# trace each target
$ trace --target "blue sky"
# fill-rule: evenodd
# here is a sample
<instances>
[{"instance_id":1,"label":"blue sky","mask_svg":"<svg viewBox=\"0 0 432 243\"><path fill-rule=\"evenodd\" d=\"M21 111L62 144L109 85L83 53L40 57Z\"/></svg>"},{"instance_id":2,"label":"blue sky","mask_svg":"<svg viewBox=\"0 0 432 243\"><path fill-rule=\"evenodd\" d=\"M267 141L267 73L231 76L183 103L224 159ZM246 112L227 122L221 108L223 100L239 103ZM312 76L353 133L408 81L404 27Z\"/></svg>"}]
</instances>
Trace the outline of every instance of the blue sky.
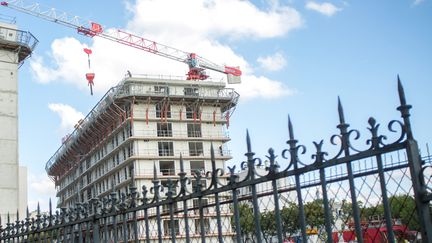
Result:
<instances>
[{"instance_id":1,"label":"blue sky","mask_svg":"<svg viewBox=\"0 0 432 243\"><path fill-rule=\"evenodd\" d=\"M432 3L428 0L374 1L287 1L267 0L247 1L231 0L151 1L147 0L127 1L46 1L40 3L102 24L107 28L120 28L189 52L195 52L215 62L234 66L240 65L245 74L241 85L234 86L242 96L240 102L232 117L229 132L232 139L228 145L234 157L228 164L237 164L244 160L246 128L251 132L253 150L262 158L269 147L274 147L278 155L286 146L288 113L293 121L296 138L312 152L312 141L324 140L324 148L332 152L329 137L337 131L337 96L341 97L347 121L363 135L360 145L367 139L367 120L372 115L382 124L381 129L391 137L386 128L388 121L399 118L396 80L398 73L404 85L409 103L413 105L412 118L414 134L422 148L431 141L432 67L432 32L430 28ZM76 34L74 30L2 7L1 14L16 17L18 27L33 33L41 41L34 53L19 70L20 163L29 167L29 205L33 208L38 200L45 205L48 197L55 197L44 170L45 164L61 144L61 139L81 116L87 114L109 87L120 81L128 69L135 74L160 74L183 75L187 70L186 65L96 38L92 39ZM85 54L81 51L84 46L93 49L92 66L96 74L94 96L90 96L84 75L87 71ZM218 73L210 73L213 78L221 78ZM303 162L310 161L308 153ZM284 159L278 158L279 163L284 164Z\"/></svg>"}]
</instances>

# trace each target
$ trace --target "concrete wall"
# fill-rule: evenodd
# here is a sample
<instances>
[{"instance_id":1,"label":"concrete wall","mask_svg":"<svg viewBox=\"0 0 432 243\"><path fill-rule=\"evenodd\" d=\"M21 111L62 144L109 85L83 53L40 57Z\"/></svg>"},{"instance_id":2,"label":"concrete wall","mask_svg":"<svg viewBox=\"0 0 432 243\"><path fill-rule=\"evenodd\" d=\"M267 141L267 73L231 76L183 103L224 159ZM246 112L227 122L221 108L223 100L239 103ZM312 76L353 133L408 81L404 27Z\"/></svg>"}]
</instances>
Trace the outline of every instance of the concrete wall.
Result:
<instances>
[{"instance_id":1,"label":"concrete wall","mask_svg":"<svg viewBox=\"0 0 432 243\"><path fill-rule=\"evenodd\" d=\"M15 215L18 209L19 196L18 194L19 188L18 177L19 179L18 168L18 87L17 74L18 68L17 59L17 54L10 51L2 50L0 45L0 133L0 214L3 219L7 218L7 213L11 212L11 219L15 220Z\"/></svg>"},{"instance_id":2,"label":"concrete wall","mask_svg":"<svg viewBox=\"0 0 432 243\"><path fill-rule=\"evenodd\" d=\"M16 212L19 211L21 219L25 217L25 213L27 204L27 171L25 167L19 167L18 142L18 61L19 63L18 51L10 48L11 42L15 41L15 37L16 31L10 29L16 29L15 25L4 23L0 23L0 115L0 215L5 222L7 219L7 213L10 213L10 218L12 221L16 220Z\"/></svg>"}]
</instances>

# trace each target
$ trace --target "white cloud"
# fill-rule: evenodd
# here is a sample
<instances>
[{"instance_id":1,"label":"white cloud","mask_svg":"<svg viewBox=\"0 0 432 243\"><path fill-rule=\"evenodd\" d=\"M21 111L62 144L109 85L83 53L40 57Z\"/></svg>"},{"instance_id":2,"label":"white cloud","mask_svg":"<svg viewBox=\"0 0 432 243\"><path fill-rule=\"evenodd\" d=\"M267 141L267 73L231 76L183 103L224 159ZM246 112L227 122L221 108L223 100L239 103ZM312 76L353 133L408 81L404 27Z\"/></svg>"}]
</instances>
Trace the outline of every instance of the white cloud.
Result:
<instances>
[{"instance_id":1,"label":"white cloud","mask_svg":"<svg viewBox=\"0 0 432 243\"><path fill-rule=\"evenodd\" d=\"M242 95L242 98L249 99L258 97L263 98L276 98L284 96L292 95L298 92L296 90L287 88L283 83L274 81L268 78L261 76L257 77L252 75L245 75L243 78L247 81L247 85L235 86L236 91Z\"/></svg>"},{"instance_id":2,"label":"white cloud","mask_svg":"<svg viewBox=\"0 0 432 243\"><path fill-rule=\"evenodd\" d=\"M332 16L337 12L342 10L343 9L339 8L332 4L327 2L321 3L322 4L318 3L312 1L308 1L306 5L306 8L310 10L316 11L324 15L328 16Z\"/></svg>"},{"instance_id":3,"label":"white cloud","mask_svg":"<svg viewBox=\"0 0 432 243\"><path fill-rule=\"evenodd\" d=\"M269 56L263 57L259 57L257 60L257 61L261 66L263 68L270 71L276 71L282 69L286 64L286 60L282 54L278 52L274 54Z\"/></svg>"},{"instance_id":4,"label":"white cloud","mask_svg":"<svg viewBox=\"0 0 432 243\"><path fill-rule=\"evenodd\" d=\"M164 0L155 1L149 0L138 0L134 5L129 3L127 6L134 16L127 25L128 32L136 33L150 39L157 40L164 44L189 52L194 52L216 63L240 67L243 73L242 84L234 86L240 91L242 97L252 98L254 95L271 98L292 93L283 83L263 77L257 77L247 61L226 43L239 39L250 38L259 39L283 36L293 30L301 27L303 23L301 16L296 10L288 6L278 4L278 7L267 10L260 9L249 1L235 0L215 0L211 1L203 0L180 1ZM110 41L100 38L94 38L90 47L93 51L91 57L92 67L96 75L94 90L98 93L104 93L111 87L117 84L128 69L134 74L158 74L183 76L187 71L187 65ZM62 38L54 41L51 50L52 59L56 65L49 65L40 57L33 60L31 66L38 80L45 83L56 80L73 84L88 93L87 82L84 75L88 71L86 54L81 50L86 46L73 38ZM265 90L277 87L282 91L274 93L260 92L244 93L240 90ZM211 71L210 76L218 80L225 76ZM260 83L256 80L266 80Z\"/></svg>"},{"instance_id":5,"label":"white cloud","mask_svg":"<svg viewBox=\"0 0 432 243\"><path fill-rule=\"evenodd\" d=\"M415 5L419 5L421 3L425 1L423 0L415 0L413 4Z\"/></svg>"},{"instance_id":6,"label":"white cloud","mask_svg":"<svg viewBox=\"0 0 432 243\"><path fill-rule=\"evenodd\" d=\"M61 132L65 133L70 132L74 129L74 125L81 119L85 117L84 116L81 112L77 111L72 107L68 105L56 103L52 104L47 105L51 111L53 111L58 114L61 120L61 124L60 126Z\"/></svg>"},{"instance_id":7,"label":"white cloud","mask_svg":"<svg viewBox=\"0 0 432 243\"><path fill-rule=\"evenodd\" d=\"M184 36L197 35L206 37L215 36L245 37L268 38L284 35L292 29L299 28L302 24L302 20L300 14L294 9L290 7L278 5L278 8L274 8L265 11L258 8L249 1L233 0L215 0L211 1L199 0L182 1L164 0L155 1L151 0L138 0L136 5L133 11L135 15L133 20L129 24L129 28L136 30L148 32L156 34L166 33L177 36Z\"/></svg>"},{"instance_id":8,"label":"white cloud","mask_svg":"<svg viewBox=\"0 0 432 243\"><path fill-rule=\"evenodd\" d=\"M29 190L33 193L43 196L51 196L55 195L56 191L55 190L54 182L50 179L48 177L46 174L40 175L29 174L29 183L28 181L29 186Z\"/></svg>"},{"instance_id":9,"label":"white cloud","mask_svg":"<svg viewBox=\"0 0 432 243\"><path fill-rule=\"evenodd\" d=\"M56 206L56 192L55 188L54 183L46 174L40 174L36 175L36 174L29 173L28 182L28 190L30 201L29 199L28 206L30 211L36 210L39 202L42 211L48 211L49 207L49 197L52 201L52 207L55 208Z\"/></svg>"}]
</instances>

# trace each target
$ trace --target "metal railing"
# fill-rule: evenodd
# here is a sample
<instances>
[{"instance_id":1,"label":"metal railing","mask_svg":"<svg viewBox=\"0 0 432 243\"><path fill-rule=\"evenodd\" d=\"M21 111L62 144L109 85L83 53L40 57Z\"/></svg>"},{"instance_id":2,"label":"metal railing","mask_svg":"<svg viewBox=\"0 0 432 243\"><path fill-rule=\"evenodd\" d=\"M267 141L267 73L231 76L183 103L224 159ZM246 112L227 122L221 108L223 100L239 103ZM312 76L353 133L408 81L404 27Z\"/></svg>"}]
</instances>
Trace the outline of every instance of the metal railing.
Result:
<instances>
[{"instance_id":1,"label":"metal railing","mask_svg":"<svg viewBox=\"0 0 432 243\"><path fill-rule=\"evenodd\" d=\"M278 158L274 149L269 149L265 159L267 163L263 169L262 160L253 153L249 132L246 137L247 151L239 173L236 166L229 167L227 173L221 168L217 168L213 148L211 148L211 167L207 173L197 171L191 176L186 174L182 158L177 179L160 180L155 166L153 179L139 189L135 185L140 181L133 178L127 194L113 192L107 198L95 198L71 208L62 208L53 213L52 206L45 215L38 210L35 217L27 217L23 220L13 220L8 217L5 225L0 227L0 242L146 242L329 242L432 242L431 202L432 198L431 182L432 159L430 155L422 159L412 132L410 122L410 106L406 102L402 86L399 81L399 91L401 120L393 120L388 123L389 134L382 133L379 125L372 116L368 121L369 136L361 140L359 131L351 129L345 119L342 103L338 103L339 123L337 127L340 131L331 137L329 141L335 152L331 154L323 150L324 141L314 142L311 159L305 158L306 148L294 137L294 126L289 118L288 125L289 131L287 145Z\"/></svg>"},{"instance_id":2,"label":"metal railing","mask_svg":"<svg viewBox=\"0 0 432 243\"><path fill-rule=\"evenodd\" d=\"M38 42L38 39L29 32L6 27L2 26L0 26L0 40L3 41L7 41L12 43L16 43L20 45L23 45L28 47L30 51L34 50Z\"/></svg>"}]
</instances>

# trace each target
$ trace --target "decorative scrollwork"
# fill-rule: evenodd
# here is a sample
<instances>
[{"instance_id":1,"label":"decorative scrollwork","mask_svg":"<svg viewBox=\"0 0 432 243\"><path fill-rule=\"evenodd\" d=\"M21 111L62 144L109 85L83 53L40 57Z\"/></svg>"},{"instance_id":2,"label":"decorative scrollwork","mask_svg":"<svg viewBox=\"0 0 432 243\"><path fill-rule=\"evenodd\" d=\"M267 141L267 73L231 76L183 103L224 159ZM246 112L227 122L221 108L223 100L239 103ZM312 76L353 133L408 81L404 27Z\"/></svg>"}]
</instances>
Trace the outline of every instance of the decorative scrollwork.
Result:
<instances>
[{"instance_id":1,"label":"decorative scrollwork","mask_svg":"<svg viewBox=\"0 0 432 243\"><path fill-rule=\"evenodd\" d=\"M395 141L384 144L384 145L388 145L395 144L403 142L406 137L406 128L402 122L398 120L393 120L388 123L388 130L391 132L396 133L400 133L398 138Z\"/></svg>"},{"instance_id":2,"label":"decorative scrollwork","mask_svg":"<svg viewBox=\"0 0 432 243\"><path fill-rule=\"evenodd\" d=\"M277 156L276 156L273 148L270 148L268 151L269 155L267 156L266 156L269 160L270 165L267 168L266 166L266 170L268 171L268 176L272 176L276 174L277 173L280 166L275 161Z\"/></svg>"},{"instance_id":3,"label":"decorative scrollwork","mask_svg":"<svg viewBox=\"0 0 432 243\"><path fill-rule=\"evenodd\" d=\"M316 153L311 156L312 160L313 158L314 160L313 164L317 164L316 165L323 163L325 159L323 158L329 154L327 152L322 151L323 142L325 141L321 140L319 143L315 142L313 142L314 145L316 149Z\"/></svg>"},{"instance_id":4,"label":"decorative scrollwork","mask_svg":"<svg viewBox=\"0 0 432 243\"><path fill-rule=\"evenodd\" d=\"M146 185L142 186L142 196L141 201L142 205L143 205L147 204L149 199L147 197L148 191L146 186L144 186Z\"/></svg>"},{"instance_id":5,"label":"decorative scrollwork","mask_svg":"<svg viewBox=\"0 0 432 243\"><path fill-rule=\"evenodd\" d=\"M420 181L425 182L424 185L423 185L426 191L426 193L432 193L432 173L432 165L426 165L422 167L420 176L423 177Z\"/></svg>"},{"instance_id":6,"label":"decorative scrollwork","mask_svg":"<svg viewBox=\"0 0 432 243\"><path fill-rule=\"evenodd\" d=\"M229 175L228 181L228 185L232 185L236 183L237 183L238 177L239 177L236 173L235 171L236 167L235 165L231 167L229 166L227 167L229 171L230 177Z\"/></svg>"},{"instance_id":7,"label":"decorative scrollwork","mask_svg":"<svg viewBox=\"0 0 432 243\"><path fill-rule=\"evenodd\" d=\"M289 149L284 149L281 154L282 158L286 159L288 162L288 166L283 170L288 171L292 166L293 168L294 161L295 160L291 158L289 151Z\"/></svg>"}]
</instances>

